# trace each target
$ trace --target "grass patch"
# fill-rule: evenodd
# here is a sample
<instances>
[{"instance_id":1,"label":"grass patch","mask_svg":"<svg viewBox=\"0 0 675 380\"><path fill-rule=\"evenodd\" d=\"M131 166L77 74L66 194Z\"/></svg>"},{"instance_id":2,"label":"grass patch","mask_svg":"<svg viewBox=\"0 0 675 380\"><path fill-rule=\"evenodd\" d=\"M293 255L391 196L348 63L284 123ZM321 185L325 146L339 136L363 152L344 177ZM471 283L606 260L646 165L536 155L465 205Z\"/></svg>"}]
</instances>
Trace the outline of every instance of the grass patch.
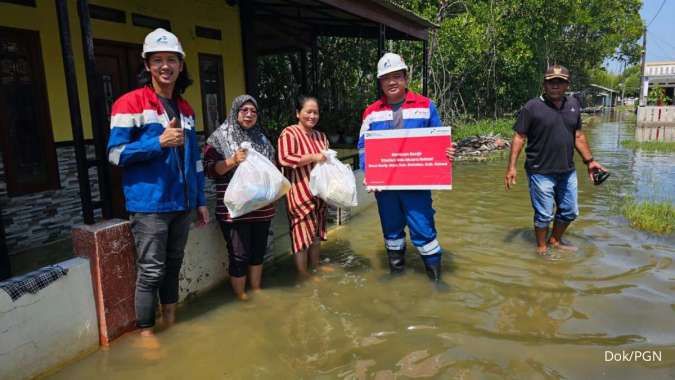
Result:
<instances>
[{"instance_id":1,"label":"grass patch","mask_svg":"<svg viewBox=\"0 0 675 380\"><path fill-rule=\"evenodd\" d=\"M455 157L456 162L481 162L502 161L508 158L509 154L509 150L495 150L493 151L489 151L483 154L479 155L465 155Z\"/></svg>"},{"instance_id":2,"label":"grass patch","mask_svg":"<svg viewBox=\"0 0 675 380\"><path fill-rule=\"evenodd\" d=\"M500 119L490 119L478 121L458 122L452 126L452 137L453 141L458 141L466 137L479 136L483 136L491 134L495 135L499 135L508 140L513 134L512 128L516 119L510 118L502 118Z\"/></svg>"},{"instance_id":3,"label":"grass patch","mask_svg":"<svg viewBox=\"0 0 675 380\"><path fill-rule=\"evenodd\" d=\"M675 207L672 203L664 202L653 202L647 201L638 203L632 198L628 198L621 208L623 215L629 222L632 227L658 234L671 234L675 229Z\"/></svg>"},{"instance_id":4,"label":"grass patch","mask_svg":"<svg viewBox=\"0 0 675 380\"><path fill-rule=\"evenodd\" d=\"M619 105L614 108L615 112L619 112L634 113L636 112L636 106L634 105Z\"/></svg>"},{"instance_id":5,"label":"grass patch","mask_svg":"<svg viewBox=\"0 0 675 380\"><path fill-rule=\"evenodd\" d=\"M631 149L638 149L647 151L666 152L675 152L675 142L668 142L650 141L640 142L632 140L626 140L621 143L625 148Z\"/></svg>"}]
</instances>

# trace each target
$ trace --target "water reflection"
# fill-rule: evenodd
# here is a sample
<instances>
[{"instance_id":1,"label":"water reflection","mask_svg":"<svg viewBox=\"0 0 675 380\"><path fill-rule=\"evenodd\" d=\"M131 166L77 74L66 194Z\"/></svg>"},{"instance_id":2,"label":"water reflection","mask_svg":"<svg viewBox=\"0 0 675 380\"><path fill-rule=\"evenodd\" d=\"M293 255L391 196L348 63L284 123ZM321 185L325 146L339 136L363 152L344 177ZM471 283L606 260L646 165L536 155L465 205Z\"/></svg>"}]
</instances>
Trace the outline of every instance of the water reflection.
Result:
<instances>
[{"instance_id":1,"label":"water reflection","mask_svg":"<svg viewBox=\"0 0 675 380\"><path fill-rule=\"evenodd\" d=\"M639 200L669 201L675 203L675 160L674 154L629 149L622 146L620 142L634 140L641 141L656 137L656 128L636 127L633 122L634 116L630 113L605 114L604 122L597 127L591 128L589 134L593 142L594 155L613 171L613 178L608 182L613 182L612 193L617 196L622 197L628 195L634 196ZM659 127L663 131L671 128L675 131L675 127Z\"/></svg>"},{"instance_id":2,"label":"water reflection","mask_svg":"<svg viewBox=\"0 0 675 380\"><path fill-rule=\"evenodd\" d=\"M532 213L522 170L516 188L507 194L503 189L504 162L464 163L455 168L455 191L434 193L440 242L447 250L445 263L450 293L435 293L427 281L420 258L410 253L408 275L389 279L376 208L370 208L347 225L333 232L325 249L336 271L323 275L320 282L297 285L290 259L269 267L264 274L265 291L248 303L233 302L226 288L218 290L179 310L179 324L159 337L162 345L158 358L143 357L130 337L123 337L107 351L100 351L54 375L54 379L91 378L107 379L126 378L163 379L204 378L235 379L342 379L461 378L560 379L567 378L650 379L675 378L675 238L654 236L631 229L612 207L624 193L652 197L657 191L672 202L674 179L656 173L673 173L673 156L636 154L621 147L621 140L634 137L633 126L624 122L607 121L588 129L595 156L614 174L603 186L593 186L580 173L580 219L571 226L568 237L579 249L578 253L562 255L557 261L542 260L533 252ZM661 350L663 362L606 363L604 357L605 350Z\"/></svg>"}]
</instances>

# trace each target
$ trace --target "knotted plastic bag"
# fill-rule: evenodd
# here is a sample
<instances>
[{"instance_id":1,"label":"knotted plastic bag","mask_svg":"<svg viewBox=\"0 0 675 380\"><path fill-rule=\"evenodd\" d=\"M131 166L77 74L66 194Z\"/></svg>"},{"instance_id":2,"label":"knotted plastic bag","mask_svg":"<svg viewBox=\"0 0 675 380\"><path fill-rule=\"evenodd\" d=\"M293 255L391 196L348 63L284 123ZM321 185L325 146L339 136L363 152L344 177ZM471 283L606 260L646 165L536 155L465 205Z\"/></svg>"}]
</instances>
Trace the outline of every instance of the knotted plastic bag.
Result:
<instances>
[{"instance_id":1,"label":"knotted plastic bag","mask_svg":"<svg viewBox=\"0 0 675 380\"><path fill-rule=\"evenodd\" d=\"M328 159L321 163L317 163L310 173L310 190L312 194L322 199L332 206L346 208L358 206L356 184L355 178L352 169L337 159L337 152L330 150L322 152Z\"/></svg>"},{"instance_id":2,"label":"knotted plastic bag","mask_svg":"<svg viewBox=\"0 0 675 380\"><path fill-rule=\"evenodd\" d=\"M240 147L247 150L247 155L245 160L239 164L228 186L223 199L231 217L235 218L268 205L285 195L290 190L290 184L273 163L268 160L265 156L254 149L249 142L243 142Z\"/></svg>"}]
</instances>

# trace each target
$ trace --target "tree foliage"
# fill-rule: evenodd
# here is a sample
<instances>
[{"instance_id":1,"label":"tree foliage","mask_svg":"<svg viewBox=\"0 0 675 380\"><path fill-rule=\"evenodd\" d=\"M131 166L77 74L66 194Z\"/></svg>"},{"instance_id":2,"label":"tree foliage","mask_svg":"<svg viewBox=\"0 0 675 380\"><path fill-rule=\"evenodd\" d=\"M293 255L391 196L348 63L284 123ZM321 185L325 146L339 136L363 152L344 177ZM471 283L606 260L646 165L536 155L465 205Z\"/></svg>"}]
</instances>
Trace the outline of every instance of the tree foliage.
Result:
<instances>
[{"instance_id":1,"label":"tree foliage","mask_svg":"<svg viewBox=\"0 0 675 380\"><path fill-rule=\"evenodd\" d=\"M432 95L439 103L444 116L453 118L465 115L474 117L497 116L516 109L525 101L540 91L542 73L548 65L556 63L569 67L573 75L572 88L582 88L589 83L589 76L593 69L599 68L606 59L614 59L633 64L639 59L639 46L637 42L641 35L643 24L639 14L641 0L560 0L553 2L546 0L484 0L480 1L438 0L395 0L397 4L412 10L440 25L432 34Z\"/></svg>"},{"instance_id":2,"label":"tree foliage","mask_svg":"<svg viewBox=\"0 0 675 380\"><path fill-rule=\"evenodd\" d=\"M572 89L582 89L607 59L615 59L630 65L638 62L640 49L638 42L644 26L639 14L641 0L498 0L391 0L438 25L432 32L429 43L430 55L430 95L437 104L445 121L497 117L515 111L527 100L540 92L543 72L548 64L559 63L572 71ZM375 41L322 36L319 40L319 87L308 91L317 94L322 104L322 124L324 129L338 131L353 135L358 128L360 113L368 102L374 100L376 92L374 76L378 57ZM259 81L258 94L269 123L280 126L294 120L291 100L302 88L300 53L265 57L259 60ZM389 42L388 49L402 54L411 68L411 89L422 90L422 44L416 41Z\"/></svg>"},{"instance_id":3,"label":"tree foliage","mask_svg":"<svg viewBox=\"0 0 675 380\"><path fill-rule=\"evenodd\" d=\"M296 98L303 93L316 96L321 102L321 128L344 135L353 136L358 133L360 115L369 102L373 101L376 96L375 68L378 58L376 41L370 40L333 37L318 37L318 72L316 89L314 85L311 56L308 52L294 52L286 54L261 57L258 61L258 83L257 94L264 121L270 129L278 131L286 126L296 122L294 106ZM302 58L304 53L307 60L307 69L303 77ZM305 81L305 91L303 91L303 81Z\"/></svg>"}]
</instances>

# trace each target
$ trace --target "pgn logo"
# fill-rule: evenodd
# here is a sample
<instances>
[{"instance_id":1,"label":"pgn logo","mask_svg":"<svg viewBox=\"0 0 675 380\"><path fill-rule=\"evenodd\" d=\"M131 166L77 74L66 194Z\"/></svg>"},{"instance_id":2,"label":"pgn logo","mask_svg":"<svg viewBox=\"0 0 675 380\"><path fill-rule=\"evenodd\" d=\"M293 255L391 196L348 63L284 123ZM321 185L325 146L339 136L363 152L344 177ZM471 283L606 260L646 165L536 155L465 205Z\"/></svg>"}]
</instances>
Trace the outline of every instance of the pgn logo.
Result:
<instances>
[{"instance_id":1,"label":"pgn logo","mask_svg":"<svg viewBox=\"0 0 675 380\"><path fill-rule=\"evenodd\" d=\"M648 351L650 350L641 351L637 350L633 351L627 351L615 352L606 350L604 353L604 361L607 362L662 362L662 351Z\"/></svg>"}]
</instances>

